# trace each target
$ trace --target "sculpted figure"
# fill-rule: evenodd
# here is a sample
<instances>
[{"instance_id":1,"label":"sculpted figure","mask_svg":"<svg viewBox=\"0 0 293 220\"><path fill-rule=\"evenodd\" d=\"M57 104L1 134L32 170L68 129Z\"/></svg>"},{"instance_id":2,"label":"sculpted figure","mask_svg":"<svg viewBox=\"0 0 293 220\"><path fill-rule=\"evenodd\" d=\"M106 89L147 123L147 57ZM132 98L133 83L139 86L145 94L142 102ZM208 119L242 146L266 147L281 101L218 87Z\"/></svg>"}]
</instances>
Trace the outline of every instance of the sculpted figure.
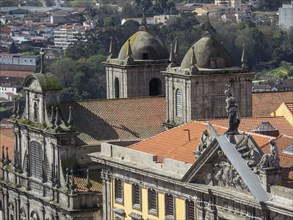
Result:
<instances>
[{"instance_id":1,"label":"sculpted figure","mask_svg":"<svg viewBox=\"0 0 293 220\"><path fill-rule=\"evenodd\" d=\"M207 141L209 137L208 131L206 130L204 130L201 137L200 143L196 152L197 156L198 155L202 154L205 149L206 149L208 144L207 145Z\"/></svg>"},{"instance_id":2,"label":"sculpted figure","mask_svg":"<svg viewBox=\"0 0 293 220\"><path fill-rule=\"evenodd\" d=\"M259 167L264 168L278 168L279 166L279 161L278 148L274 139L270 140L270 153L268 154L264 154L261 159L258 165Z\"/></svg>"},{"instance_id":3,"label":"sculpted figure","mask_svg":"<svg viewBox=\"0 0 293 220\"><path fill-rule=\"evenodd\" d=\"M240 122L240 116L238 107L236 99L235 99L231 90L231 86L229 85L227 85L228 89L226 91L225 89L226 101L226 111L228 116L229 122L229 129L225 132L228 134L238 134L238 129Z\"/></svg>"}]
</instances>

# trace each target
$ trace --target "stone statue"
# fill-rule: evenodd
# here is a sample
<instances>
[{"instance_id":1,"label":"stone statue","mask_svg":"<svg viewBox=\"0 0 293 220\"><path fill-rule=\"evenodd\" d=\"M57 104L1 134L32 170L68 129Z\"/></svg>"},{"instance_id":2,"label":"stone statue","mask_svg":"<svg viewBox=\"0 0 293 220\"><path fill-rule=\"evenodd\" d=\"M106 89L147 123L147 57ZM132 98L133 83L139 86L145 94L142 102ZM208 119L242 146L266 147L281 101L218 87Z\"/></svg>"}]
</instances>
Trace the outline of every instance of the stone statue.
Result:
<instances>
[{"instance_id":1,"label":"stone statue","mask_svg":"<svg viewBox=\"0 0 293 220\"><path fill-rule=\"evenodd\" d=\"M198 156L202 154L207 147L208 145L207 141L208 143L209 136L208 131L205 129L202 134L200 142L197 149L194 154L196 155L194 156Z\"/></svg>"},{"instance_id":2,"label":"stone statue","mask_svg":"<svg viewBox=\"0 0 293 220\"><path fill-rule=\"evenodd\" d=\"M270 153L268 154L264 154L261 159L258 165L258 167L263 168L278 168L279 166L279 161L278 148L274 139L270 140Z\"/></svg>"},{"instance_id":3,"label":"stone statue","mask_svg":"<svg viewBox=\"0 0 293 220\"><path fill-rule=\"evenodd\" d=\"M228 116L229 122L229 128L226 132L226 134L238 134L238 129L240 122L240 116L238 107L236 99L235 99L231 90L231 86L229 85L227 85L228 89L226 90L225 91L227 107L226 105L226 111Z\"/></svg>"}]
</instances>

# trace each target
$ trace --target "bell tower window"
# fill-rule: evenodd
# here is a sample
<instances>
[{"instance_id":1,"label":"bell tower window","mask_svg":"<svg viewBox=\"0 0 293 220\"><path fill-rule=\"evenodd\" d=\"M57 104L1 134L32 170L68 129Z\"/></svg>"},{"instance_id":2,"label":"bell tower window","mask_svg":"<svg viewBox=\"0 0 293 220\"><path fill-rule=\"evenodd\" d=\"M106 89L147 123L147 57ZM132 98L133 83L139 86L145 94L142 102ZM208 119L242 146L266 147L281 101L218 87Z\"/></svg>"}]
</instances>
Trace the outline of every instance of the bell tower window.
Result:
<instances>
[{"instance_id":1,"label":"bell tower window","mask_svg":"<svg viewBox=\"0 0 293 220\"><path fill-rule=\"evenodd\" d=\"M157 96L162 95L162 84L161 80L157 78L154 78L150 80L149 85L149 95L152 96Z\"/></svg>"},{"instance_id":2,"label":"bell tower window","mask_svg":"<svg viewBox=\"0 0 293 220\"><path fill-rule=\"evenodd\" d=\"M115 78L115 83L114 81L115 86L114 84L115 88L115 98L120 98L120 95L119 90L120 90L119 86L119 82L118 78Z\"/></svg>"},{"instance_id":3,"label":"bell tower window","mask_svg":"<svg viewBox=\"0 0 293 220\"><path fill-rule=\"evenodd\" d=\"M180 89L177 89L176 92L176 103L175 101L176 105L176 116L178 117L182 117L182 93Z\"/></svg>"},{"instance_id":4,"label":"bell tower window","mask_svg":"<svg viewBox=\"0 0 293 220\"><path fill-rule=\"evenodd\" d=\"M148 60L149 58L149 53L147 51L143 51L145 52L142 52L142 60Z\"/></svg>"}]
</instances>

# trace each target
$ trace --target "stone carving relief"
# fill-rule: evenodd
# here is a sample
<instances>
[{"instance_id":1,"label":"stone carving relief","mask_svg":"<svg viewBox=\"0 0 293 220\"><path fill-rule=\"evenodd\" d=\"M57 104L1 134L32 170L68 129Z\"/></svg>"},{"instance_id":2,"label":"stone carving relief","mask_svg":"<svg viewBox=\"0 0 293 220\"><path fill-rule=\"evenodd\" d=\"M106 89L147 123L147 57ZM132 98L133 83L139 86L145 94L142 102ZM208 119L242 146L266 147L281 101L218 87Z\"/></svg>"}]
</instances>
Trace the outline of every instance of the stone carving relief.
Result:
<instances>
[{"instance_id":1,"label":"stone carving relief","mask_svg":"<svg viewBox=\"0 0 293 220\"><path fill-rule=\"evenodd\" d=\"M200 142L198 146L196 151L194 153L195 157L199 157L206 149L210 143L211 143L213 138L211 137L210 136L207 130L204 130L201 137Z\"/></svg>"},{"instance_id":2,"label":"stone carving relief","mask_svg":"<svg viewBox=\"0 0 293 220\"><path fill-rule=\"evenodd\" d=\"M215 183L217 180L218 184L220 181L224 186L228 187L232 187L236 188L240 187L241 189L245 189L246 187L245 183L243 181L233 166L227 159L224 155L224 153L220 150L219 149L218 154L219 157L217 163L214 164L213 169Z\"/></svg>"}]
</instances>

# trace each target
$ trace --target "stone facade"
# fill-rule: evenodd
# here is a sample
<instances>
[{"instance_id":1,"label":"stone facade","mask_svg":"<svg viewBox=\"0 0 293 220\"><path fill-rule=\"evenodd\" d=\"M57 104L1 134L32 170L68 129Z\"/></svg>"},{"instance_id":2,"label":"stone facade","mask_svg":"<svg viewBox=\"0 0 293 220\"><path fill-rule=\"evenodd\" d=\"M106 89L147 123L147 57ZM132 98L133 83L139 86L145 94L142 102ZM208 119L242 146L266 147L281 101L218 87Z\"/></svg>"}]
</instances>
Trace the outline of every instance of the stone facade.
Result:
<instances>
[{"instance_id":1,"label":"stone facade","mask_svg":"<svg viewBox=\"0 0 293 220\"><path fill-rule=\"evenodd\" d=\"M10 120L14 125L14 141L15 145L13 158L9 158L2 149L2 165L3 179L1 180L2 192L3 220L22 219L54 220L61 219L85 219L92 220L101 218L101 207L102 197L101 192L90 190L91 186L88 179L86 186L78 186L81 184L75 183L76 176L81 172L74 167L77 155L77 146L75 142L75 138L77 134L72 126L71 113L67 116L69 121L65 121L59 109L59 104L58 93L61 88L55 76L48 74L37 73L26 78L24 89L26 93L26 104L23 112L19 107L17 102L15 105L14 114Z\"/></svg>"}]
</instances>

